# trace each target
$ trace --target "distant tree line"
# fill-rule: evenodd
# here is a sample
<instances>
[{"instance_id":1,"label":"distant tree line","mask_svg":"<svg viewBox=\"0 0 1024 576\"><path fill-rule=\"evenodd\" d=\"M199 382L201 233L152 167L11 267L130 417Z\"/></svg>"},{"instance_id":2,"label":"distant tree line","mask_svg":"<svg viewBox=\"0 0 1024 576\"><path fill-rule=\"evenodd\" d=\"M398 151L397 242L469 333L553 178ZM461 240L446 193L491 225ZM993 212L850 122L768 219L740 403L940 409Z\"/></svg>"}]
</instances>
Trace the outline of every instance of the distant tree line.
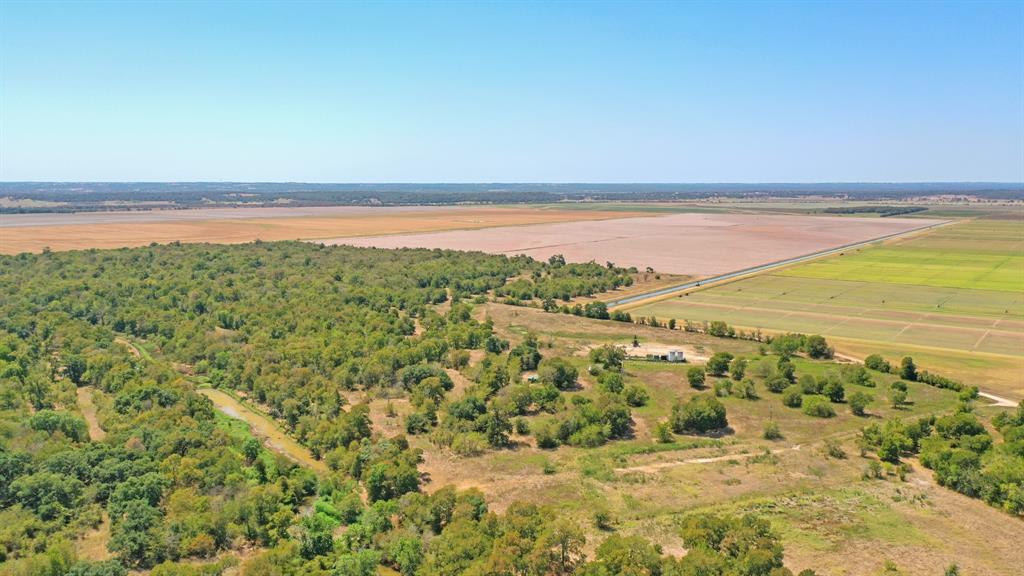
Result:
<instances>
[{"instance_id":1,"label":"distant tree line","mask_svg":"<svg viewBox=\"0 0 1024 576\"><path fill-rule=\"evenodd\" d=\"M927 207L913 206L905 206L880 205L876 206L845 206L824 208L822 212L830 214L853 214L876 213L881 217L888 217L909 214L926 211Z\"/></svg>"},{"instance_id":2,"label":"distant tree line","mask_svg":"<svg viewBox=\"0 0 1024 576\"><path fill-rule=\"evenodd\" d=\"M628 202L655 202L731 198L755 200L773 198L830 197L839 200L873 201L910 199L921 196L940 194L964 194L995 200L1024 200L1024 187L1018 184L964 183L850 184L823 183L819 184L535 184L524 183L486 184L356 184L188 182L172 183L94 182L90 183L0 182L0 197L60 203L54 206L1 207L0 213L149 210L145 203L160 203L161 208L182 209L203 207L276 205L297 206L359 205L366 206L489 204L623 201Z\"/></svg>"}]
</instances>

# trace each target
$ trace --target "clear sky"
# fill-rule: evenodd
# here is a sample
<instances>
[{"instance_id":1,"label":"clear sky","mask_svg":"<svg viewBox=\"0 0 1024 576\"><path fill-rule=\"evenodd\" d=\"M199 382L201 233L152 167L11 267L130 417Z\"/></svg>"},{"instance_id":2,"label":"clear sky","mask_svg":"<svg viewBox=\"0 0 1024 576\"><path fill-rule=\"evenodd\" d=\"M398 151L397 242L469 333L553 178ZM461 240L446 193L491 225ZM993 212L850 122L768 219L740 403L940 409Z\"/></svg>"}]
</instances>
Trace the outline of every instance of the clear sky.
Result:
<instances>
[{"instance_id":1,"label":"clear sky","mask_svg":"<svg viewBox=\"0 0 1024 576\"><path fill-rule=\"evenodd\" d=\"M195 2L129 3L2 2L0 17L0 180L207 180L341 182L771 182L860 181L1024 181L1024 3L572 3L400 4Z\"/></svg>"}]
</instances>

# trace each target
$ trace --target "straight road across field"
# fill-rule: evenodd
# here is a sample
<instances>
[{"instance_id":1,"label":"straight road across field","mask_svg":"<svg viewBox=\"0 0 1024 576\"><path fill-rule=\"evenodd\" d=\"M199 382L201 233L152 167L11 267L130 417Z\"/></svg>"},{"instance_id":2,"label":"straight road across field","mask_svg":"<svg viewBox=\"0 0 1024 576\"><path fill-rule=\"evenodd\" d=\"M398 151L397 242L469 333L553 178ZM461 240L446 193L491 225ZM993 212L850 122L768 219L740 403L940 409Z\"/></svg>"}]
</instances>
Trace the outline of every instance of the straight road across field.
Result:
<instances>
[{"instance_id":1,"label":"straight road across field","mask_svg":"<svg viewBox=\"0 0 1024 576\"><path fill-rule=\"evenodd\" d=\"M615 307L658 298L691 289L768 271L782 267L826 256L888 240L894 238L924 231L952 223L948 221L934 223L908 230L885 235L868 240L857 242L804 255L768 263L680 284L607 302L608 307Z\"/></svg>"}]
</instances>

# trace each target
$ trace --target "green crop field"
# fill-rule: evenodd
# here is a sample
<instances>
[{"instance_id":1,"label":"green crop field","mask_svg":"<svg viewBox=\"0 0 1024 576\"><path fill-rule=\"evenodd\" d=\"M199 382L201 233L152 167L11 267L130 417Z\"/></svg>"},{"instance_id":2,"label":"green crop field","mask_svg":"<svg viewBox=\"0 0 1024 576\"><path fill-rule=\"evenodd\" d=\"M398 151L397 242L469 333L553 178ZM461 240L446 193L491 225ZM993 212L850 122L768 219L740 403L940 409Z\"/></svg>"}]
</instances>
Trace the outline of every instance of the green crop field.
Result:
<instances>
[{"instance_id":1,"label":"green crop field","mask_svg":"<svg viewBox=\"0 0 1024 576\"><path fill-rule=\"evenodd\" d=\"M1006 390L1020 392L1024 352L1024 221L984 219L951 225L922 236L882 246L867 248L645 305L630 310L633 315L696 321L721 320L740 327L822 334L833 338L855 340L863 350L865 342L883 344L886 352L909 353L913 348L946 350L953 354L991 354L995 364L1011 367L1003 373L988 374L998 386L1001 381Z\"/></svg>"},{"instance_id":2,"label":"green crop field","mask_svg":"<svg viewBox=\"0 0 1024 576\"><path fill-rule=\"evenodd\" d=\"M1024 291L1024 220L977 220L972 222L945 227L917 239L878 248L863 249L854 253L818 261L783 271L779 275L794 277L905 284L925 286L1004 291L1020 297Z\"/></svg>"}]
</instances>

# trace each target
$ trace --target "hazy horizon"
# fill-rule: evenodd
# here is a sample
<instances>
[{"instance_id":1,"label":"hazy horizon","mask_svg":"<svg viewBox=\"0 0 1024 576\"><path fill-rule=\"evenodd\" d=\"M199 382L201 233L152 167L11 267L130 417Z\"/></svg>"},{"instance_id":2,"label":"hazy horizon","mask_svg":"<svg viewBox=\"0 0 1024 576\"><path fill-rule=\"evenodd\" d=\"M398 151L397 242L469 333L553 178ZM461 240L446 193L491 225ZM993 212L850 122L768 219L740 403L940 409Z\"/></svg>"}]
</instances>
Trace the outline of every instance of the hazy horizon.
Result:
<instances>
[{"instance_id":1,"label":"hazy horizon","mask_svg":"<svg viewBox=\"0 0 1024 576\"><path fill-rule=\"evenodd\" d=\"M0 184L202 184L223 184L282 185L289 184L304 185L381 186L393 185L410 186L419 185L442 186L448 185L457 186L513 185L522 186L628 186L632 185L641 186L792 186L796 187L809 186L933 186L937 185L960 186L992 185L1005 186L1024 185L1024 181L1000 180L954 180L856 181L706 181L539 181L518 180L500 181L347 181L283 180L242 180L220 179L202 180L187 179L183 180L0 180Z\"/></svg>"}]
</instances>

